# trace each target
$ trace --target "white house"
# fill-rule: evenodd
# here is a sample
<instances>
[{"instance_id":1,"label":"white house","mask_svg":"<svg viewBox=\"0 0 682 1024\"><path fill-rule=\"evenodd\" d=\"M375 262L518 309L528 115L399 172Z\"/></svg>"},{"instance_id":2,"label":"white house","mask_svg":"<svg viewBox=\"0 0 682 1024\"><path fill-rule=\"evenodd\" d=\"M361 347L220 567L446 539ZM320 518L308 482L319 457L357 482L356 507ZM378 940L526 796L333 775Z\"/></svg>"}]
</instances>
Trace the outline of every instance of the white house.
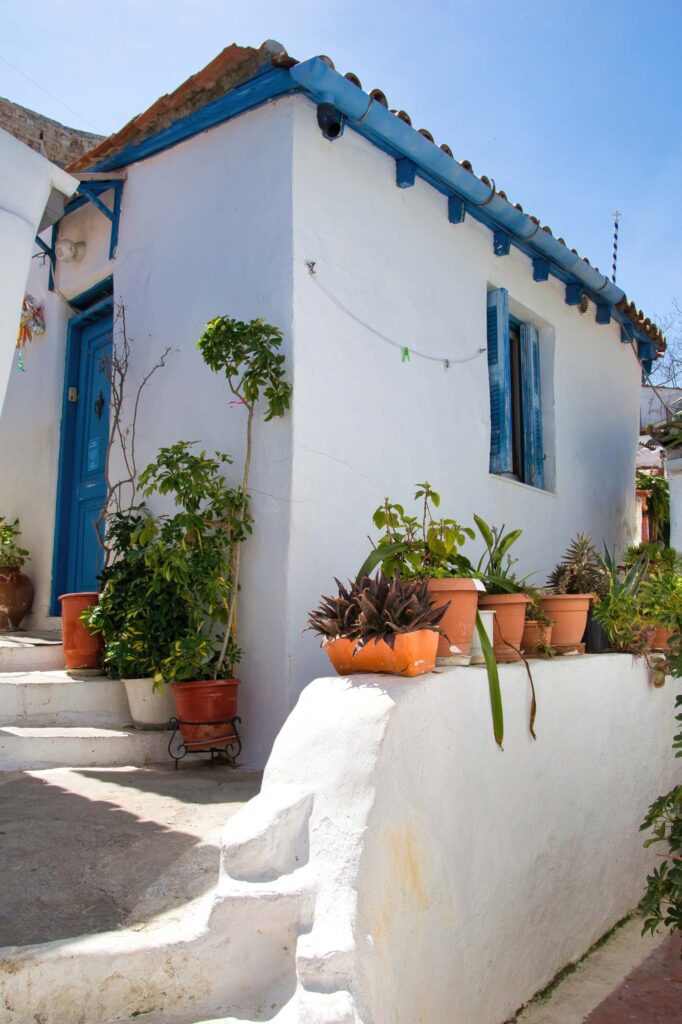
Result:
<instances>
[{"instance_id":1,"label":"white house","mask_svg":"<svg viewBox=\"0 0 682 1024\"><path fill-rule=\"evenodd\" d=\"M304 684L325 669L326 658L310 635L302 636L307 611L336 576L352 576L367 553L372 511L386 495L409 503L415 482L429 480L441 493L447 513L469 524L472 514L525 531L517 546L522 570L543 578L579 529L622 550L635 530L634 474L639 424L641 369L665 344L659 331L612 282L495 187L389 105L380 89L367 93L353 74L343 76L324 56L298 63L272 41L257 50L231 45L203 70L69 167L84 183L52 234L42 236L51 256L35 261L29 291L44 303L47 332L28 349L24 374L13 374L0 421L0 513L20 518L36 590L32 626L54 625L60 592L91 588L96 570L88 516L97 505L106 439L106 397L88 353L106 350L112 336L112 302L125 304L133 350L132 377L138 380L168 345L174 350L168 365L154 377L140 412L138 463L143 466L161 446L185 438L241 456L243 409L230 407L225 385L205 368L194 343L213 316L263 317L283 330L294 403L286 419L256 425L252 485L255 531L245 548L240 623L242 694L247 761L261 764Z\"/></svg>"}]
</instances>

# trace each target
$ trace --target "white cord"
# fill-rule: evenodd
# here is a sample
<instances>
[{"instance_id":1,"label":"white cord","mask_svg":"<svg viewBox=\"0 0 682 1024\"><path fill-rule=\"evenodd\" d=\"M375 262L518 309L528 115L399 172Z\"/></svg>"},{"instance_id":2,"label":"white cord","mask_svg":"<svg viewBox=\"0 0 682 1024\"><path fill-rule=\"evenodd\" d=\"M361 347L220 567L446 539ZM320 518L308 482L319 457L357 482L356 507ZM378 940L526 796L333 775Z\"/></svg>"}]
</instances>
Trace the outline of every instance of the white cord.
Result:
<instances>
[{"instance_id":1,"label":"white cord","mask_svg":"<svg viewBox=\"0 0 682 1024\"><path fill-rule=\"evenodd\" d=\"M418 351L410 346L396 341L381 332L360 318L340 300L322 283L317 275L315 261L307 261L307 265L311 278L334 305L361 326L391 346L402 352L408 352L410 358L414 356L434 362L440 363L447 369L452 365L467 363L479 357L488 350L484 347L479 349L474 353L464 358L439 357Z\"/></svg>"}]
</instances>

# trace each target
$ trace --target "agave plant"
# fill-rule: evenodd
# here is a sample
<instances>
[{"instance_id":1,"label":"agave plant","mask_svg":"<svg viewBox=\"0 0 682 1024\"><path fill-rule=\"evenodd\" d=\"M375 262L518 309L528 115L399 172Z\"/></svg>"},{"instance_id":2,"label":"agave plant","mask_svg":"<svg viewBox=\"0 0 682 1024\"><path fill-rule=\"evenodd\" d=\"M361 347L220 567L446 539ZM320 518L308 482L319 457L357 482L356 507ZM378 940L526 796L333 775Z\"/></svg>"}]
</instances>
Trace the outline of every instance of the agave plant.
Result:
<instances>
[{"instance_id":1,"label":"agave plant","mask_svg":"<svg viewBox=\"0 0 682 1024\"><path fill-rule=\"evenodd\" d=\"M589 535L579 532L569 546L562 560L555 568L548 578L548 587L557 594L595 594L601 599L608 593L610 584L608 568L598 554Z\"/></svg>"},{"instance_id":2,"label":"agave plant","mask_svg":"<svg viewBox=\"0 0 682 1024\"><path fill-rule=\"evenodd\" d=\"M426 629L441 632L440 624L448 605L434 609L429 595L427 582L418 580L402 580L398 574L390 578L381 573L374 579L368 576L359 577L346 588L337 578L338 596L322 596L319 607L309 613L308 628L328 642L341 637L356 641L353 653L357 653L367 643L373 639L376 644L382 639L393 649L397 634Z\"/></svg>"}]
</instances>

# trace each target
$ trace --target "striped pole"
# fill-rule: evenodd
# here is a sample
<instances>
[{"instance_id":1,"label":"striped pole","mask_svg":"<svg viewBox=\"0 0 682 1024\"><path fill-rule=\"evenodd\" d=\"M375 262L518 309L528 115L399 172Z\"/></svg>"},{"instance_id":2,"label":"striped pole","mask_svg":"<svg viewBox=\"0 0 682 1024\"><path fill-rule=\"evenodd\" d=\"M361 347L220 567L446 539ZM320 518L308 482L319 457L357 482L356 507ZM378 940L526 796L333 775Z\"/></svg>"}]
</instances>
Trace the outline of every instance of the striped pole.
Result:
<instances>
[{"instance_id":1,"label":"striped pole","mask_svg":"<svg viewBox=\"0 0 682 1024\"><path fill-rule=\"evenodd\" d=\"M616 282L617 261L618 255L618 237L619 225L620 211L616 211L614 214L614 227L613 246L612 269L612 282Z\"/></svg>"}]
</instances>

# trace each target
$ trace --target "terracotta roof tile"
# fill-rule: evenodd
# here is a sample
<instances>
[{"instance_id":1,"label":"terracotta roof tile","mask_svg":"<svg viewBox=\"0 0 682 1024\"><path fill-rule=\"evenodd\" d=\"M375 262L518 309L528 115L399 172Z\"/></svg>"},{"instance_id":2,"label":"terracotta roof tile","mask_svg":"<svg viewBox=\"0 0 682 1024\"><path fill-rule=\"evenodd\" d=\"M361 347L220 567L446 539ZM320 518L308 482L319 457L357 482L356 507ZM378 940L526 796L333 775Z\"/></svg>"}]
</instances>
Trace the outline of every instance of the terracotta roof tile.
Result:
<instances>
[{"instance_id":1,"label":"terracotta roof tile","mask_svg":"<svg viewBox=\"0 0 682 1024\"><path fill-rule=\"evenodd\" d=\"M260 68L269 63L274 66L289 67L297 63L280 44L268 40L257 49L233 44L227 47L202 70L193 75L172 92L157 99L147 110L133 118L121 129L71 163L66 169L70 171L78 171L92 166L105 158L153 135L225 94L252 77ZM660 329L625 297L616 305L638 328L657 341L659 353L665 351L665 339ZM373 100L388 108L388 100L382 89L374 88L369 94ZM410 116L404 110L392 109L392 113L408 125L413 125ZM361 89L361 80L352 72L347 72L345 78ZM459 164L464 169L474 175L472 163L464 158ZM419 133L434 144L436 140L428 129L419 129ZM454 158L452 150L445 142L439 148L449 156ZM335 65L331 58L321 55L321 59L334 71ZM589 260L572 247L570 251L590 265ZM492 184L487 176L483 175L479 179L490 188ZM505 192L500 189L496 194L503 200L509 202ZM539 226L539 218L528 214L530 221ZM544 225L541 230L552 236L551 227ZM522 204L516 203L515 208L523 213ZM563 238L557 238L562 245L567 245Z\"/></svg>"}]
</instances>

